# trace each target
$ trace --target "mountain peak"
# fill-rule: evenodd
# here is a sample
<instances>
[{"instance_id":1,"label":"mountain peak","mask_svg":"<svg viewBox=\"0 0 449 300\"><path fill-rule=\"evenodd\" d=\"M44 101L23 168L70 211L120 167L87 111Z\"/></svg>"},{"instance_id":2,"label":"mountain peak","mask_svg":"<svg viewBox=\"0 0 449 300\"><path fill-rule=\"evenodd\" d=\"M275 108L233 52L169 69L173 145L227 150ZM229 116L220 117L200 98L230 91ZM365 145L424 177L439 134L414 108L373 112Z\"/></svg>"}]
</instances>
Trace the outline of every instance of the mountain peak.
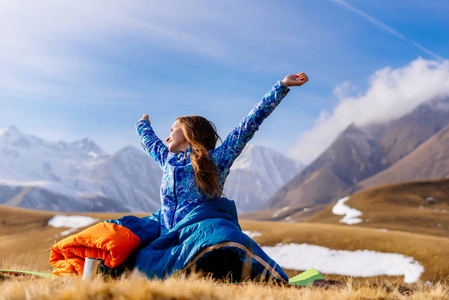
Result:
<instances>
[{"instance_id":1,"label":"mountain peak","mask_svg":"<svg viewBox=\"0 0 449 300\"><path fill-rule=\"evenodd\" d=\"M76 141L72 143L72 146L86 153L92 153L99 154L103 154L104 152L96 143L92 141L92 139L86 137L79 141Z\"/></svg>"},{"instance_id":2,"label":"mountain peak","mask_svg":"<svg viewBox=\"0 0 449 300\"><path fill-rule=\"evenodd\" d=\"M0 129L0 135L3 136L3 135L8 136L21 134L21 133L15 125L11 125L6 128Z\"/></svg>"},{"instance_id":3,"label":"mountain peak","mask_svg":"<svg viewBox=\"0 0 449 300\"><path fill-rule=\"evenodd\" d=\"M341 135L352 136L357 136L357 137L361 135L369 135L369 131L367 127L361 126L357 126L356 124L352 123L341 133Z\"/></svg>"}]
</instances>

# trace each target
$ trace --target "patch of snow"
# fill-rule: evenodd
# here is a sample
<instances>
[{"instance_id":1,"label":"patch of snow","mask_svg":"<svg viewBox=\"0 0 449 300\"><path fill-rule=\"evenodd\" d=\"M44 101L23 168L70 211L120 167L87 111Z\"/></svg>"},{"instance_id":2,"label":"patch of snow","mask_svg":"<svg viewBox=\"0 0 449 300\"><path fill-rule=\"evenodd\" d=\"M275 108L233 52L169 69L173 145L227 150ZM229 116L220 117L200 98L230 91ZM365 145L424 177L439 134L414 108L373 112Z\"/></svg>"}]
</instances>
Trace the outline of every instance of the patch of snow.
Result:
<instances>
[{"instance_id":1,"label":"patch of snow","mask_svg":"<svg viewBox=\"0 0 449 300\"><path fill-rule=\"evenodd\" d=\"M274 213L272 217L275 218L277 217L282 213L289 209L289 206L285 206L287 207L284 207Z\"/></svg>"},{"instance_id":2,"label":"patch of snow","mask_svg":"<svg viewBox=\"0 0 449 300\"><path fill-rule=\"evenodd\" d=\"M57 228L64 227L69 229L62 232L58 235L61 236L68 235L74 232L80 228L86 227L90 225L99 221L99 220L94 218L83 216L73 216L59 215L55 215L48 221L47 225L52 226Z\"/></svg>"},{"instance_id":3,"label":"patch of snow","mask_svg":"<svg viewBox=\"0 0 449 300\"><path fill-rule=\"evenodd\" d=\"M98 191L94 191L90 192L78 192L77 195L82 198L84 199L88 199L100 197L106 197L108 196L103 193Z\"/></svg>"},{"instance_id":4,"label":"patch of snow","mask_svg":"<svg viewBox=\"0 0 449 300\"><path fill-rule=\"evenodd\" d=\"M303 210L304 212L308 212L310 210L308 208L304 208Z\"/></svg>"},{"instance_id":5,"label":"patch of snow","mask_svg":"<svg viewBox=\"0 0 449 300\"><path fill-rule=\"evenodd\" d=\"M336 250L314 245L289 243L291 244L281 244L271 247L262 247L263 250L283 268L299 270L306 270L313 267L320 272L327 274L345 275L349 276L366 277L385 275L394 276L404 276L404 282L409 283L416 282L424 271L424 267L415 261L413 257L406 256L394 253L385 253L368 250L358 250L354 251L342 250Z\"/></svg>"},{"instance_id":6,"label":"patch of snow","mask_svg":"<svg viewBox=\"0 0 449 300\"><path fill-rule=\"evenodd\" d=\"M388 229L384 228L379 228L378 230L382 232L388 232Z\"/></svg>"},{"instance_id":7,"label":"patch of snow","mask_svg":"<svg viewBox=\"0 0 449 300\"><path fill-rule=\"evenodd\" d=\"M92 158L97 158L98 156L98 154L96 152L90 151L86 154L89 156L94 157Z\"/></svg>"},{"instance_id":8,"label":"patch of snow","mask_svg":"<svg viewBox=\"0 0 449 300\"><path fill-rule=\"evenodd\" d=\"M362 222L362 219L356 217L363 215L362 214L362 212L358 210L345 205L345 202L349 200L349 197L345 197L337 201L337 203L333 206L332 211L333 214L338 215L344 215L344 216L339 222L348 224L349 225L357 224Z\"/></svg>"},{"instance_id":9,"label":"patch of snow","mask_svg":"<svg viewBox=\"0 0 449 300\"><path fill-rule=\"evenodd\" d=\"M256 236L261 236L263 235L259 232L255 231L254 232L248 231L243 231L244 235L245 234L251 238L258 237Z\"/></svg>"},{"instance_id":10,"label":"patch of snow","mask_svg":"<svg viewBox=\"0 0 449 300\"><path fill-rule=\"evenodd\" d=\"M442 213L446 213L447 211L448 210L444 209L441 210L437 208L425 208L426 210Z\"/></svg>"},{"instance_id":11,"label":"patch of snow","mask_svg":"<svg viewBox=\"0 0 449 300\"><path fill-rule=\"evenodd\" d=\"M427 197L426 200L429 201L434 201L434 197Z\"/></svg>"}]
</instances>

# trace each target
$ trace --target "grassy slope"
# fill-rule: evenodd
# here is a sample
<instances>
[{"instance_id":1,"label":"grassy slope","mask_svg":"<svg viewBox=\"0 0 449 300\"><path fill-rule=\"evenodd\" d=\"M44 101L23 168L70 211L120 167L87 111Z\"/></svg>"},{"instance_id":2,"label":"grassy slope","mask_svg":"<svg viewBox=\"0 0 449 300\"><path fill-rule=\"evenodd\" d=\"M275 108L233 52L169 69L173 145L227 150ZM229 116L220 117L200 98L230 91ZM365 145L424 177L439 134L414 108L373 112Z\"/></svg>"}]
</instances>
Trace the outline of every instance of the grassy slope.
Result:
<instances>
[{"instance_id":1,"label":"grassy slope","mask_svg":"<svg viewBox=\"0 0 449 300\"><path fill-rule=\"evenodd\" d=\"M238 215L240 219L259 221L284 221L303 222L318 212L324 210L329 205L316 205L312 207L300 206L293 206L285 207L280 209L278 208L269 210L265 210L248 212Z\"/></svg>"},{"instance_id":2,"label":"grassy slope","mask_svg":"<svg viewBox=\"0 0 449 300\"><path fill-rule=\"evenodd\" d=\"M345 204L360 211L364 214L360 217L364 221L356 226L376 228L383 228L432 235L449 238L449 179L440 180L400 183L364 190L350 196L350 198ZM324 210L307 219L307 222L312 222L332 224L339 224L339 220L343 217L332 214L332 205ZM433 198L433 201L428 201L429 196Z\"/></svg>"}]
</instances>

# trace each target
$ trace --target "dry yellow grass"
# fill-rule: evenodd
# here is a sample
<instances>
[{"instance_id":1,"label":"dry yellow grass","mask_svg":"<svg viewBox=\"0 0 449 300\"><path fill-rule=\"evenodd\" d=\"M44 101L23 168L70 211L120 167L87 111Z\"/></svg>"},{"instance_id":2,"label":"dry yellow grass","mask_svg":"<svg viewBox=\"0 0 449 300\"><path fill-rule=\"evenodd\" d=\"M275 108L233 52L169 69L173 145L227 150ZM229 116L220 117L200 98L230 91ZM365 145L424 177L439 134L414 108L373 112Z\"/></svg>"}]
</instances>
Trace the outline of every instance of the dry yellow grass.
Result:
<instances>
[{"instance_id":1,"label":"dry yellow grass","mask_svg":"<svg viewBox=\"0 0 449 300\"><path fill-rule=\"evenodd\" d=\"M362 223L357 224L357 226L376 228L384 228L408 232L412 232L449 238L449 179L412 182L388 185L361 191L351 195L346 204L351 207L359 210L364 214L359 218L364 219ZM312 222L334 224L338 224L342 216L337 216L331 213L333 204L322 211L307 219L306 222Z\"/></svg>"},{"instance_id":2,"label":"dry yellow grass","mask_svg":"<svg viewBox=\"0 0 449 300\"><path fill-rule=\"evenodd\" d=\"M389 281L373 280L355 284L349 280L344 287L332 287L328 289L314 287L300 288L247 282L239 285L227 284L197 277L183 278L171 278L165 281L157 280L148 280L137 274L133 274L127 278L123 278L116 280L107 280L97 279L89 281L73 278L40 279L0 277L0 299L186 299L263 299L371 299L449 299L449 286L440 283L431 285L421 284L406 285L402 284L395 284Z\"/></svg>"}]
</instances>

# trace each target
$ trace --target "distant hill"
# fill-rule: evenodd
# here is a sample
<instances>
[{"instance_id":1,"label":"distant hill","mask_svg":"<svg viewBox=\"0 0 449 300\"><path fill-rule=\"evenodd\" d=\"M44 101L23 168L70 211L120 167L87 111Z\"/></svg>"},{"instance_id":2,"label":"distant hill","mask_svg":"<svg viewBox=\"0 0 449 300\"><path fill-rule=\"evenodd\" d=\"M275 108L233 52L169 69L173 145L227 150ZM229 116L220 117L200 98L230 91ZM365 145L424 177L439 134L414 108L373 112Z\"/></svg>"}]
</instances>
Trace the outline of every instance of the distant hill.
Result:
<instances>
[{"instance_id":1,"label":"distant hill","mask_svg":"<svg viewBox=\"0 0 449 300\"><path fill-rule=\"evenodd\" d=\"M389 230L397 230L439 236L449 238L449 179L439 179L441 180L422 181L418 181L395 184L372 188L360 191L350 196L349 199L345 204L349 207L357 210L363 213L358 217L363 221L355 225L361 227L368 227ZM330 205L325 209L306 219L307 222L332 224L343 224L339 221L344 217L331 213L334 205Z\"/></svg>"},{"instance_id":2,"label":"distant hill","mask_svg":"<svg viewBox=\"0 0 449 300\"><path fill-rule=\"evenodd\" d=\"M397 164L408 156L408 161L421 161L421 168L426 162L429 167L434 166L442 170L447 163L447 153L449 145L446 141L446 130L442 130L449 124L449 99L439 99L434 101L420 105L410 113L398 119L387 124L378 124L361 127L353 125L349 126L321 155L281 188L268 200L262 209L271 209L287 207L308 207L329 204L366 186L399 182L407 178L418 180L434 179L438 176L444 177L448 175L444 171L431 173L427 172L420 172L419 176L412 177L404 175L409 171L406 167L407 163ZM389 173L390 177L368 181L372 177L393 166L397 166ZM426 149L432 148L435 155L424 158L427 150L418 150L420 145L429 140L429 145ZM438 150L434 147L444 147ZM439 131L443 132L437 136Z\"/></svg>"}]
</instances>

